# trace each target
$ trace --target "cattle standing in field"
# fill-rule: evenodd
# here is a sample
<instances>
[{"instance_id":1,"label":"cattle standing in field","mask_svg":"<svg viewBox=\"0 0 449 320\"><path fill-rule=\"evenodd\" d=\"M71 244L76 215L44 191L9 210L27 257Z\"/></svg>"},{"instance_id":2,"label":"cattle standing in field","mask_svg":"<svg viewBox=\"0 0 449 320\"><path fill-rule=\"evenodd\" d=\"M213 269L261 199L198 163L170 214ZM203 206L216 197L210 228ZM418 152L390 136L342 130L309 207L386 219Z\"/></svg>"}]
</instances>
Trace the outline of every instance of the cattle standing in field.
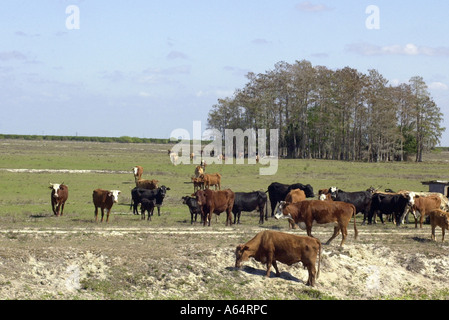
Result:
<instances>
[{"instance_id":1,"label":"cattle standing in field","mask_svg":"<svg viewBox=\"0 0 449 320\"><path fill-rule=\"evenodd\" d=\"M301 229L306 230L308 236L312 236L311 232L313 224L327 224L331 223L336 224L334 228L334 232L331 238L325 244L329 244L341 231L342 235L342 240L340 244L342 247L347 237L347 227L352 217L354 216L354 225L355 239L357 239L358 233L356 225L356 210L354 205L348 203L337 201L331 201L311 200L309 201L302 201L298 203L291 203L281 202L277 210L275 217L276 219L285 218L293 220L294 223L298 224Z\"/></svg>"},{"instance_id":2,"label":"cattle standing in field","mask_svg":"<svg viewBox=\"0 0 449 320\"><path fill-rule=\"evenodd\" d=\"M140 180L143 173L143 167L139 166L135 166L134 168L133 166L133 173L135 180L136 184L138 180Z\"/></svg>"},{"instance_id":3,"label":"cattle standing in field","mask_svg":"<svg viewBox=\"0 0 449 320\"><path fill-rule=\"evenodd\" d=\"M430 221L432 230L432 234L431 236L432 240L436 241L435 232L435 230L437 226L441 228L442 228L442 241L444 241L445 231L446 229L449 230L449 213L444 211L440 209L436 209L431 211L430 210L429 216L430 214Z\"/></svg>"},{"instance_id":4,"label":"cattle standing in field","mask_svg":"<svg viewBox=\"0 0 449 320\"><path fill-rule=\"evenodd\" d=\"M199 178L193 177L192 176L191 180L193 184L194 188L194 192L196 192L198 190L204 190L204 182L202 178L198 177Z\"/></svg>"},{"instance_id":5,"label":"cattle standing in field","mask_svg":"<svg viewBox=\"0 0 449 320\"><path fill-rule=\"evenodd\" d=\"M203 173L204 175L204 171L202 167L200 166L196 166L195 171L195 178L197 178L201 176Z\"/></svg>"},{"instance_id":6,"label":"cattle standing in field","mask_svg":"<svg viewBox=\"0 0 449 320\"><path fill-rule=\"evenodd\" d=\"M353 204L355 207L357 213L363 213L364 217L363 220L362 225L364 225L368 217L370 211L372 198L372 192L366 191L351 192L347 192L340 190L335 187L328 188L330 194L333 201L340 201Z\"/></svg>"},{"instance_id":7,"label":"cattle standing in field","mask_svg":"<svg viewBox=\"0 0 449 320\"><path fill-rule=\"evenodd\" d=\"M226 225L232 225L232 211L235 199L235 195L233 191L229 189L223 190L213 191L209 189L199 190L195 193L195 197L198 203L201 207L203 224L205 226L207 221L209 227L211 222L212 213L219 214L226 211L227 216L226 219Z\"/></svg>"},{"instance_id":8,"label":"cattle standing in field","mask_svg":"<svg viewBox=\"0 0 449 320\"><path fill-rule=\"evenodd\" d=\"M112 190L110 191L101 189L97 189L93 191L93 201L95 208L95 220L97 223L98 215L98 208L102 209L101 210L101 222L103 222L104 213L104 209L108 210L107 211L107 215L106 222L108 222L109 215L113 204L118 202L118 196L121 192L118 190Z\"/></svg>"},{"instance_id":9,"label":"cattle standing in field","mask_svg":"<svg viewBox=\"0 0 449 320\"><path fill-rule=\"evenodd\" d=\"M201 218L201 207L197 202L196 198L185 196L186 197L182 197L183 203L184 204L185 204L189 207L189 211L191 215L191 223L192 225L194 220L193 219L195 215L195 223L197 220L198 213L199 214Z\"/></svg>"},{"instance_id":10,"label":"cattle standing in field","mask_svg":"<svg viewBox=\"0 0 449 320\"><path fill-rule=\"evenodd\" d=\"M155 200L155 204L158 209L158 216L160 216L160 207L162 206L166 193L170 188L163 185L163 186L153 190L138 188L137 187L131 190L131 198L132 198L130 207L133 207L133 213L138 214L137 208L138 204L142 202L142 199Z\"/></svg>"},{"instance_id":11,"label":"cattle standing in field","mask_svg":"<svg viewBox=\"0 0 449 320\"><path fill-rule=\"evenodd\" d=\"M378 214L383 225L384 223L382 215L385 214L389 215L389 214L393 215L394 220L397 226L399 227L401 223L402 219L405 215L410 207L408 197L402 194L391 194L375 193L372 195L371 208L368 217L368 224L371 224L374 216L374 225L376 222L376 216Z\"/></svg>"},{"instance_id":12,"label":"cattle standing in field","mask_svg":"<svg viewBox=\"0 0 449 320\"><path fill-rule=\"evenodd\" d=\"M425 216L429 214L432 210L436 209L440 209L441 203L441 199L437 196L429 195L431 196L421 196L417 195L416 196L414 192L410 192L408 196L409 196L409 202L411 206L411 211L415 219L415 228L417 228L418 219L416 214L417 210L420 214L419 220L420 224L420 228L422 228L423 221Z\"/></svg>"},{"instance_id":13,"label":"cattle standing in field","mask_svg":"<svg viewBox=\"0 0 449 320\"><path fill-rule=\"evenodd\" d=\"M148 220L152 221L151 220L151 215L152 217L153 213L155 205L153 200L143 199L142 198L141 205L141 219L144 220L145 218L145 211L149 212L148 213Z\"/></svg>"},{"instance_id":14,"label":"cattle standing in field","mask_svg":"<svg viewBox=\"0 0 449 320\"><path fill-rule=\"evenodd\" d=\"M236 224L236 218L239 225L240 223L240 216L242 211L249 212L253 211L257 209L259 212L259 223L263 225L264 217L263 211L266 206L267 202L267 196L264 192L258 191L253 192L246 193L242 192L235 192L235 196L234 203L232 211L234 215L234 224ZM267 212L266 210L265 219L267 219Z\"/></svg>"},{"instance_id":15,"label":"cattle standing in field","mask_svg":"<svg viewBox=\"0 0 449 320\"><path fill-rule=\"evenodd\" d=\"M159 188L158 187L158 185L157 185L159 181L154 179L150 180L145 179L141 179L136 181L136 187L139 188L151 190Z\"/></svg>"},{"instance_id":16,"label":"cattle standing in field","mask_svg":"<svg viewBox=\"0 0 449 320\"><path fill-rule=\"evenodd\" d=\"M62 184L56 184L50 183L50 184L49 188L53 191L51 191L51 200L52 210L55 216L63 215L64 206L66 201L67 201L68 195L68 188L66 185Z\"/></svg>"},{"instance_id":17,"label":"cattle standing in field","mask_svg":"<svg viewBox=\"0 0 449 320\"><path fill-rule=\"evenodd\" d=\"M270 230L266 230L259 233L252 239L246 243L237 246L235 252L236 258L235 267L240 268L242 263L252 257L257 261L267 265L266 277L270 277L270 271L272 264L276 271L276 276L281 276L277 265L277 261L289 265L297 263L301 261L303 265L308 271L308 280L306 284L309 286L314 286L316 280L319 276L321 257L321 244L319 240L311 237L294 235ZM318 271L316 271L316 261L318 258Z\"/></svg>"},{"instance_id":18,"label":"cattle standing in field","mask_svg":"<svg viewBox=\"0 0 449 320\"><path fill-rule=\"evenodd\" d=\"M218 173L214 173L216 174L203 174L198 178L201 178L203 180L205 189L207 188L208 190L211 186L215 186L215 189L216 191L218 186L218 190L221 190L221 175Z\"/></svg>"},{"instance_id":19,"label":"cattle standing in field","mask_svg":"<svg viewBox=\"0 0 449 320\"><path fill-rule=\"evenodd\" d=\"M285 199L285 202L290 203L295 203L306 200L306 197L304 191L300 189L292 189L287 195ZM289 227L293 229L296 229L296 225L294 224L292 220L289 220Z\"/></svg>"},{"instance_id":20,"label":"cattle standing in field","mask_svg":"<svg viewBox=\"0 0 449 320\"><path fill-rule=\"evenodd\" d=\"M310 184L304 185L300 183L293 184L291 185L283 184L276 182L272 182L268 187L269 198L272 210L271 215L273 218L275 210L277 204L281 201L285 201L286 196L291 190L296 189L302 189L305 193L307 198L312 198L316 195L314 195L312 186Z\"/></svg>"}]
</instances>

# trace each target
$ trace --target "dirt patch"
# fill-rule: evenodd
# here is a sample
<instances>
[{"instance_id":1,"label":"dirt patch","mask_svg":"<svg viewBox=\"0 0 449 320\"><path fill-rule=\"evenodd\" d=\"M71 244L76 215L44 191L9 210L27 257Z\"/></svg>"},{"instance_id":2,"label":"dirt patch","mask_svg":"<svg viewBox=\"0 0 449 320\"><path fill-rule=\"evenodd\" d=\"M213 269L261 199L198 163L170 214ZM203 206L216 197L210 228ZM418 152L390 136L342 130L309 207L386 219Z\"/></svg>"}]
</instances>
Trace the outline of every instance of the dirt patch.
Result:
<instances>
[{"instance_id":1,"label":"dirt patch","mask_svg":"<svg viewBox=\"0 0 449 320\"><path fill-rule=\"evenodd\" d=\"M448 245L426 240L430 237L430 229L382 230L375 226L359 228L361 239L354 241L350 234L344 249L339 248L337 239L323 250L320 275L315 288L306 287L307 271L300 264L289 266L279 264L281 276L265 278L265 266L251 259L240 269L234 268L234 250L237 244L248 241L262 228L206 228L197 226L178 228L118 228L102 227L86 229L46 229L0 230L0 299L209 299L300 299L307 298L368 299L418 298L423 299L447 298L449 283L449 259L447 255ZM330 235L330 230L317 228L315 235L324 242Z\"/></svg>"}]
</instances>

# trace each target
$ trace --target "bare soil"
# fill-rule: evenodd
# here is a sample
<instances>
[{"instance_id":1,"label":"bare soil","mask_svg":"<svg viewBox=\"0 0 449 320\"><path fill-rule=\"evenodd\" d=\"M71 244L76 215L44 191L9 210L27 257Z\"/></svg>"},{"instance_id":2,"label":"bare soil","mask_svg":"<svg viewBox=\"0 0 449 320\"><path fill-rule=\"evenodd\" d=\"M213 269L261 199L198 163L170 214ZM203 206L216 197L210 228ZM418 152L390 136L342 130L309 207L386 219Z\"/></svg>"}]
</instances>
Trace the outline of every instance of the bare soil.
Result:
<instances>
[{"instance_id":1,"label":"bare soil","mask_svg":"<svg viewBox=\"0 0 449 320\"><path fill-rule=\"evenodd\" d=\"M281 276L265 277L265 266L251 259L240 269L235 268L234 250L236 246L249 240L265 227L225 226L222 220L209 227L187 224L179 228L144 227L140 228L119 228L104 224L71 229L49 228L0 229L0 299L81 299L85 300L122 299L205 299L209 300L246 299L268 300L273 299L345 299L356 300L379 299L445 299L449 297L449 267L448 242L441 243L441 229L437 230L437 243L430 240L430 226L425 224L422 230L410 225L397 228L390 224L365 226L358 225L359 239L355 240L352 225L344 248L340 248L340 235L329 245L323 247L320 275L315 288L306 287L307 271L300 264L289 266L279 264ZM332 233L330 228L317 226L312 232L324 243ZM286 226L278 230L305 235L304 231L297 230L289 231Z\"/></svg>"}]
</instances>

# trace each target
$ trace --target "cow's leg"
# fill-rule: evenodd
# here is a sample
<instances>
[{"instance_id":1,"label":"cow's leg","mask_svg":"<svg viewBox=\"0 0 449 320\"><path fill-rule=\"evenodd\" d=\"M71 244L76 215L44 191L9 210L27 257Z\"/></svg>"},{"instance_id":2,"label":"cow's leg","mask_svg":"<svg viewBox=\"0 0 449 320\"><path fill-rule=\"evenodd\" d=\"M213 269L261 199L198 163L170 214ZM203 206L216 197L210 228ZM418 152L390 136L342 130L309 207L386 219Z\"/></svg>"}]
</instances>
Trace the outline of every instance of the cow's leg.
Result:
<instances>
[{"instance_id":1,"label":"cow's leg","mask_svg":"<svg viewBox=\"0 0 449 320\"><path fill-rule=\"evenodd\" d=\"M444 226L442 229L442 242L444 242L445 230Z\"/></svg>"},{"instance_id":2,"label":"cow's leg","mask_svg":"<svg viewBox=\"0 0 449 320\"><path fill-rule=\"evenodd\" d=\"M309 263L307 266L308 272L308 280L306 284L308 286L315 286L316 273L316 269L314 264Z\"/></svg>"},{"instance_id":3,"label":"cow's leg","mask_svg":"<svg viewBox=\"0 0 449 320\"><path fill-rule=\"evenodd\" d=\"M435 233L436 225L432 225L431 235L431 239L434 241L436 241ZM444 229L443 227L443 231L444 233Z\"/></svg>"},{"instance_id":4,"label":"cow's leg","mask_svg":"<svg viewBox=\"0 0 449 320\"><path fill-rule=\"evenodd\" d=\"M335 226L334 228L334 232L332 236L326 243L326 245L329 245L332 240L340 233L340 226ZM342 242L343 244L345 237L344 239L344 235L343 238Z\"/></svg>"},{"instance_id":5,"label":"cow's leg","mask_svg":"<svg viewBox=\"0 0 449 320\"><path fill-rule=\"evenodd\" d=\"M63 202L61 205L61 214L60 214L62 217L64 208L65 203Z\"/></svg>"},{"instance_id":6,"label":"cow's leg","mask_svg":"<svg viewBox=\"0 0 449 320\"><path fill-rule=\"evenodd\" d=\"M272 262L272 264L276 271L276 276L278 276L279 278L280 274L279 270L277 264L277 263L275 259L273 259Z\"/></svg>"},{"instance_id":7,"label":"cow's leg","mask_svg":"<svg viewBox=\"0 0 449 320\"><path fill-rule=\"evenodd\" d=\"M104 214L104 208L101 208L101 222L103 222Z\"/></svg>"},{"instance_id":8,"label":"cow's leg","mask_svg":"<svg viewBox=\"0 0 449 320\"><path fill-rule=\"evenodd\" d=\"M109 216L111 209L107 209L107 213L106 222L108 222Z\"/></svg>"},{"instance_id":9,"label":"cow's leg","mask_svg":"<svg viewBox=\"0 0 449 320\"><path fill-rule=\"evenodd\" d=\"M98 215L98 207L95 207L95 220L97 223Z\"/></svg>"}]
</instances>

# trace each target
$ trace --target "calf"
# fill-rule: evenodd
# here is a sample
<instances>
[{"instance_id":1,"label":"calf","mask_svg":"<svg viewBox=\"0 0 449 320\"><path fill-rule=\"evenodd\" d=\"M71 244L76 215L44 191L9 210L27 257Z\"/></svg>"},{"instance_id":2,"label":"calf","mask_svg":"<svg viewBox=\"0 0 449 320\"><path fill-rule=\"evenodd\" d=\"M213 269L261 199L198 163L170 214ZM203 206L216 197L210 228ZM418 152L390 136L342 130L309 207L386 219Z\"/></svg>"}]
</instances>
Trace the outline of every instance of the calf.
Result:
<instances>
[{"instance_id":1,"label":"calf","mask_svg":"<svg viewBox=\"0 0 449 320\"><path fill-rule=\"evenodd\" d=\"M50 183L50 184L49 188L53 191L51 191L51 200L52 210L55 216L63 215L64 206L66 201L67 201L68 195L68 188L66 185L62 184L56 184Z\"/></svg>"},{"instance_id":2,"label":"calf","mask_svg":"<svg viewBox=\"0 0 449 320\"><path fill-rule=\"evenodd\" d=\"M232 211L235 199L235 195L233 191L229 189L223 190L213 191L209 189L199 190L194 194L198 203L201 208L203 224L205 227L206 221L210 227L210 224L212 213L214 213L218 215L222 212L226 211L227 215L226 222L226 226L232 224Z\"/></svg>"},{"instance_id":3,"label":"calf","mask_svg":"<svg viewBox=\"0 0 449 320\"><path fill-rule=\"evenodd\" d=\"M197 202L196 198L185 196L186 197L182 197L183 203L184 204L185 204L189 207L189 211L191 215L191 224L193 224L193 218L195 215L195 223L197 220L198 213L199 214L201 218L201 207Z\"/></svg>"},{"instance_id":4,"label":"calf","mask_svg":"<svg viewBox=\"0 0 449 320\"><path fill-rule=\"evenodd\" d=\"M155 205L153 200L143 199L142 198L141 205L141 219L144 220L145 218L145 211L149 212L148 213L148 217L147 219L151 221L151 217L153 214L154 209Z\"/></svg>"},{"instance_id":5,"label":"calf","mask_svg":"<svg viewBox=\"0 0 449 320\"><path fill-rule=\"evenodd\" d=\"M440 209L437 209L430 211L429 216L430 214L430 221L432 230L432 234L431 236L432 240L436 241L435 232L435 228L438 226L442 228L442 241L444 241L445 231L446 229L449 230L449 213L444 211Z\"/></svg>"},{"instance_id":6,"label":"calf","mask_svg":"<svg viewBox=\"0 0 449 320\"><path fill-rule=\"evenodd\" d=\"M370 211L372 198L372 192L366 191L351 192L347 192L340 190L335 187L332 187L328 189L331 196L332 200L336 201L340 201L353 204L355 207L357 213L363 213L364 217L363 220L362 225L364 225L368 217Z\"/></svg>"},{"instance_id":7,"label":"calf","mask_svg":"<svg viewBox=\"0 0 449 320\"><path fill-rule=\"evenodd\" d=\"M137 187L131 190L131 207L133 207L133 213L138 214L137 208L138 204L142 202L142 199L155 200L155 204L158 209L158 216L160 216L160 208L166 195L166 191L170 190L170 188L163 185L163 186L153 190L138 188Z\"/></svg>"},{"instance_id":8,"label":"calf","mask_svg":"<svg viewBox=\"0 0 449 320\"><path fill-rule=\"evenodd\" d=\"M202 178L198 177L192 177L191 180L194 186L194 192L196 192L198 190L204 190L204 180Z\"/></svg>"},{"instance_id":9,"label":"calf","mask_svg":"<svg viewBox=\"0 0 449 320\"><path fill-rule=\"evenodd\" d=\"M203 174L198 177L203 180L204 184L204 188L205 188L209 189L211 186L215 186L215 189L216 191L218 186L218 190L221 190L221 175L218 173L214 173L216 174Z\"/></svg>"},{"instance_id":10,"label":"calf","mask_svg":"<svg viewBox=\"0 0 449 320\"><path fill-rule=\"evenodd\" d=\"M281 276L277 265L277 261L289 265L300 262L301 261L304 267L308 269L308 277L307 286L314 286L316 279L318 279L320 270L321 254L322 247L319 240L311 237L294 235L270 230L266 230L258 233L253 239L244 244L241 244L236 247L235 256L236 256L235 267L240 268L242 263L252 257L257 261L267 265L266 277L270 277L270 271L272 264L276 271L276 276ZM315 266L318 257L318 272Z\"/></svg>"},{"instance_id":11,"label":"calf","mask_svg":"<svg viewBox=\"0 0 449 320\"><path fill-rule=\"evenodd\" d=\"M108 210L107 211L107 217L106 222L108 222L109 215L113 204L118 202L118 196L121 192L118 190L112 190L110 191L101 189L97 189L93 191L93 201L95 208L95 220L97 223L98 213L98 209L100 206L101 210L101 222L103 222L104 213L104 209Z\"/></svg>"},{"instance_id":12,"label":"calf","mask_svg":"<svg viewBox=\"0 0 449 320\"><path fill-rule=\"evenodd\" d=\"M416 196L414 192L410 192L408 196L409 196L409 203L411 206L411 211L414 217L415 221L415 228L417 228L417 224L418 220L416 213L417 210L420 214L419 220L420 224L420 228L422 228L423 220L424 220L424 216L429 214L429 212L435 209L440 209L441 202L441 198L432 195L426 196L421 196L417 195Z\"/></svg>"},{"instance_id":13,"label":"calf","mask_svg":"<svg viewBox=\"0 0 449 320\"><path fill-rule=\"evenodd\" d=\"M158 187L157 185L159 181L154 179L150 180L145 179L141 179L136 181L136 187L139 188L151 190L157 189Z\"/></svg>"},{"instance_id":14,"label":"calf","mask_svg":"<svg viewBox=\"0 0 449 320\"><path fill-rule=\"evenodd\" d=\"M285 218L293 220L294 223L299 224L300 228L307 231L307 235L311 236L312 225L316 223L321 224L326 224L331 223L335 224L333 236L325 243L328 244L342 231L342 239L340 246L342 247L347 237L347 228L350 220L354 215L354 223L355 239L357 239L358 233L356 225L356 210L353 204L337 201L331 201L311 200L309 201L302 201L298 203L291 203L281 202L275 217L276 219Z\"/></svg>"},{"instance_id":15,"label":"calf","mask_svg":"<svg viewBox=\"0 0 449 320\"><path fill-rule=\"evenodd\" d=\"M307 198L312 198L315 196L313 192L313 187L309 184L305 185L300 183L291 184L291 185L279 183L277 182L272 182L268 187L267 191L269 195L270 203L272 211L271 215L273 218L277 204L281 201L285 201L286 196L291 190L296 189L300 189L304 191Z\"/></svg>"},{"instance_id":16,"label":"calf","mask_svg":"<svg viewBox=\"0 0 449 320\"><path fill-rule=\"evenodd\" d=\"M242 192L235 192L235 196L234 203L232 210L234 217L234 225L236 222L236 218L239 225L240 223L240 216L242 211L249 212L253 211L257 209L259 212L259 223L263 225L264 219L264 215L263 212L266 207L267 201L267 196L264 192L258 191L246 193ZM265 219L267 219L267 212L266 210Z\"/></svg>"},{"instance_id":17,"label":"calf","mask_svg":"<svg viewBox=\"0 0 449 320\"><path fill-rule=\"evenodd\" d=\"M285 202L292 203L296 203L307 199L306 198L304 191L300 189L292 189L287 195L285 199ZM295 229L297 228L295 223L291 220L289 220L289 227Z\"/></svg>"}]
</instances>

